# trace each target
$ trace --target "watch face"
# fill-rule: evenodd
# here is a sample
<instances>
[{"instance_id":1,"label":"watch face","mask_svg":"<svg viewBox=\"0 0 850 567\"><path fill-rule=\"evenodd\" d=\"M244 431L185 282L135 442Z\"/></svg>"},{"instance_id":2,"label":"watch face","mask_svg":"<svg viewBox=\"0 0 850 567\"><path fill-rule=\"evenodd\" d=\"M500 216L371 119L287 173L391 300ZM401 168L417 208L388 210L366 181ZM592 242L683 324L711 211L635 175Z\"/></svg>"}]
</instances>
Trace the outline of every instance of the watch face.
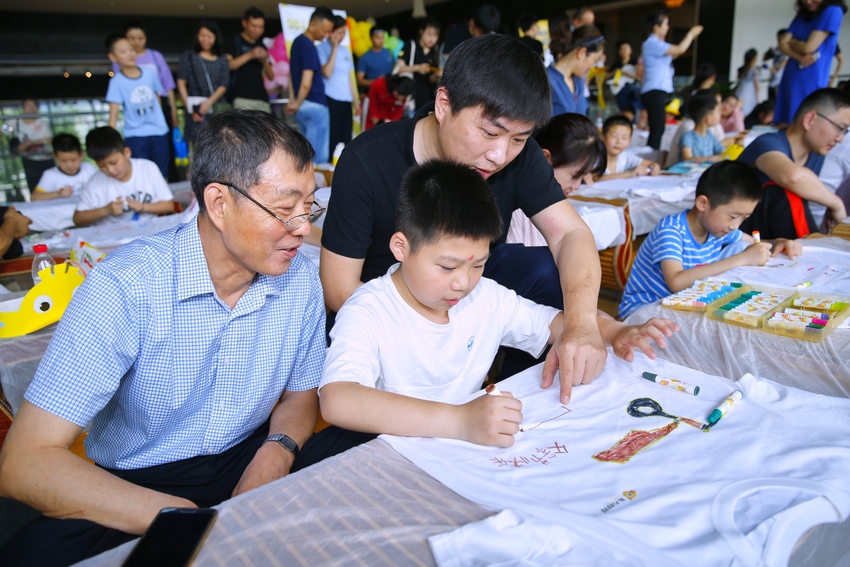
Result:
<instances>
[{"instance_id":1,"label":"watch face","mask_svg":"<svg viewBox=\"0 0 850 567\"><path fill-rule=\"evenodd\" d=\"M273 441L278 443L283 446L283 447L297 456L299 452L299 448L297 443L293 440L284 434L276 434L268 437L266 441Z\"/></svg>"}]
</instances>

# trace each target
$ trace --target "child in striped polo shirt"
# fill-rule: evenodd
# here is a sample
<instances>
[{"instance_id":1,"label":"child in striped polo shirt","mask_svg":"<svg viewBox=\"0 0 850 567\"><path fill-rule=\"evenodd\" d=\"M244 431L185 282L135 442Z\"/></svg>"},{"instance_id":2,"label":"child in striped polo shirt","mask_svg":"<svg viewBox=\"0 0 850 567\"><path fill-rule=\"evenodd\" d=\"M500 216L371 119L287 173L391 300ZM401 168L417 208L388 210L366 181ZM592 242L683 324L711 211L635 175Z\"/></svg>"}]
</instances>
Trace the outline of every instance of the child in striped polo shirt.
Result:
<instances>
[{"instance_id":1,"label":"child in striped polo shirt","mask_svg":"<svg viewBox=\"0 0 850 567\"><path fill-rule=\"evenodd\" d=\"M672 293L689 287L696 280L718 275L732 268L748 265L763 265L772 257L784 252L792 259L802 253L802 245L795 240L777 239L772 242L757 242L748 234L743 233L737 228L753 211L761 198L762 187L754 169L749 165L732 161L724 161L711 166L699 179L694 206L689 210L663 218L648 236L638 252L618 311L623 319L645 304L652 303Z\"/></svg>"}]
</instances>

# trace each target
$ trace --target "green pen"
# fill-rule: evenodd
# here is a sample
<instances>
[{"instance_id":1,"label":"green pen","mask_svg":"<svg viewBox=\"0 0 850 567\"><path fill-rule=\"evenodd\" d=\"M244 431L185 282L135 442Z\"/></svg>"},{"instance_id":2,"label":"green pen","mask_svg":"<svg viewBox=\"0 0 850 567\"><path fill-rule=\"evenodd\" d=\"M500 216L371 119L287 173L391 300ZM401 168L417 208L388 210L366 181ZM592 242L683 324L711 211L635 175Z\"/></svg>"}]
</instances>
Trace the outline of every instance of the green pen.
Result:
<instances>
[{"instance_id":1,"label":"green pen","mask_svg":"<svg viewBox=\"0 0 850 567\"><path fill-rule=\"evenodd\" d=\"M713 410L707 418L708 423L702 426L702 429L706 432L712 427L723 417L734 404L743 398L743 393L739 390L734 390L722 403Z\"/></svg>"}]
</instances>

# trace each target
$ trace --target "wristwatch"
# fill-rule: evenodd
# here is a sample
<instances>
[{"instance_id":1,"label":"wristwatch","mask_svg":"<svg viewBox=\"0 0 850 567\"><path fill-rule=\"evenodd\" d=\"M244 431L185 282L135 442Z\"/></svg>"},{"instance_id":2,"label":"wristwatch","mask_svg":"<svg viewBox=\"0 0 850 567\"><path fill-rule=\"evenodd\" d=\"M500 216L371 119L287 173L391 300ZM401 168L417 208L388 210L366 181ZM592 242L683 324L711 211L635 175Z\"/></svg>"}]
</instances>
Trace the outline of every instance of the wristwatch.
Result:
<instances>
[{"instance_id":1,"label":"wristwatch","mask_svg":"<svg viewBox=\"0 0 850 567\"><path fill-rule=\"evenodd\" d=\"M297 458L300 452L298 444L291 438L284 434L276 434L268 436L264 443L271 442L275 442L281 445L282 447L290 452Z\"/></svg>"}]
</instances>

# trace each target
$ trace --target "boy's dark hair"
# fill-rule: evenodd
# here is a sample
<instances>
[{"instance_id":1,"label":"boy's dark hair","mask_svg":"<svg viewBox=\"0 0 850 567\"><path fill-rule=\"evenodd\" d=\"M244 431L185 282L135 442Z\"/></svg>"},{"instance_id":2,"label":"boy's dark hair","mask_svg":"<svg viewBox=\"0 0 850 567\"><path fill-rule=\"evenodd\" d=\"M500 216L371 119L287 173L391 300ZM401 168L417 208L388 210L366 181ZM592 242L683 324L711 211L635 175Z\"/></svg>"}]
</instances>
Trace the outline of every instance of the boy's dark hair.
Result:
<instances>
[{"instance_id":1,"label":"boy's dark hair","mask_svg":"<svg viewBox=\"0 0 850 567\"><path fill-rule=\"evenodd\" d=\"M419 20L418 29L421 32L423 32L430 27L430 28L434 28L438 31L442 28L439 20L432 16L428 16Z\"/></svg>"},{"instance_id":2,"label":"boy's dark hair","mask_svg":"<svg viewBox=\"0 0 850 567\"><path fill-rule=\"evenodd\" d=\"M748 201L760 201L763 192L762 184L754 167L743 162L725 160L712 165L700 176L695 193L696 197L703 195L707 197L712 208L726 204L736 199Z\"/></svg>"},{"instance_id":3,"label":"boy's dark hair","mask_svg":"<svg viewBox=\"0 0 850 567\"><path fill-rule=\"evenodd\" d=\"M478 29L484 34L488 34L498 30L501 20L501 15L498 9L494 6L490 4L484 4L475 9L472 16L473 24Z\"/></svg>"},{"instance_id":4,"label":"boy's dark hair","mask_svg":"<svg viewBox=\"0 0 850 567\"><path fill-rule=\"evenodd\" d=\"M202 49L198 39L198 34L202 28L205 28L215 35L215 41L211 50L214 54L218 56L222 55L224 51L222 43L220 29L215 21L207 19L201 19L196 27L194 36L193 45L194 51L199 53Z\"/></svg>"},{"instance_id":5,"label":"boy's dark hair","mask_svg":"<svg viewBox=\"0 0 850 567\"><path fill-rule=\"evenodd\" d=\"M438 86L446 88L453 114L469 107L482 106L484 117L491 120L501 118L533 123L538 129L548 121L552 111L551 89L545 68L541 65L539 56L517 38L498 34L490 34L466 40L454 49L447 61Z\"/></svg>"},{"instance_id":6,"label":"boy's dark hair","mask_svg":"<svg viewBox=\"0 0 850 567\"><path fill-rule=\"evenodd\" d=\"M699 94L692 97L688 103L687 112L688 110L688 115L697 125L716 108L719 104L715 95L711 94Z\"/></svg>"},{"instance_id":7,"label":"boy's dark hair","mask_svg":"<svg viewBox=\"0 0 850 567\"><path fill-rule=\"evenodd\" d=\"M121 40L126 40L125 35L121 34L111 34L106 38L105 42L105 46L108 52L114 52L114 44Z\"/></svg>"},{"instance_id":8,"label":"boy's dark hair","mask_svg":"<svg viewBox=\"0 0 850 567\"><path fill-rule=\"evenodd\" d=\"M604 121L602 131L603 135L608 133L611 128L617 126L624 126L629 128L630 132L634 131L632 121L625 116L621 115L613 115L608 118Z\"/></svg>"},{"instance_id":9,"label":"boy's dark hair","mask_svg":"<svg viewBox=\"0 0 850 567\"><path fill-rule=\"evenodd\" d=\"M108 126L95 128L87 133L86 140L86 150L88 157L97 162L110 156L115 153L119 153L123 152L126 145L124 140L119 132L113 128Z\"/></svg>"},{"instance_id":10,"label":"boy's dark hair","mask_svg":"<svg viewBox=\"0 0 850 567\"><path fill-rule=\"evenodd\" d=\"M407 96L413 94L414 84L413 79L408 76L400 75L394 75L390 74L386 76L387 90L391 93L394 91L400 95Z\"/></svg>"},{"instance_id":11,"label":"boy's dark hair","mask_svg":"<svg viewBox=\"0 0 850 567\"><path fill-rule=\"evenodd\" d=\"M310 22L325 20L332 22L334 21L334 14L329 8L321 6L323 7L317 7L311 15Z\"/></svg>"},{"instance_id":12,"label":"boy's dark hair","mask_svg":"<svg viewBox=\"0 0 850 567\"><path fill-rule=\"evenodd\" d=\"M621 40L617 42L616 46L618 51L624 45L629 45L631 48L631 42L628 40Z\"/></svg>"},{"instance_id":13,"label":"boy's dark hair","mask_svg":"<svg viewBox=\"0 0 850 567\"><path fill-rule=\"evenodd\" d=\"M434 159L411 167L405 175L401 185L395 212L396 230L406 235L412 252L424 245L434 243L442 236L461 237L477 240L486 239L491 242L501 236L503 231L503 222L491 187L473 168L455 161Z\"/></svg>"},{"instance_id":14,"label":"boy's dark hair","mask_svg":"<svg viewBox=\"0 0 850 567\"><path fill-rule=\"evenodd\" d=\"M60 152L68 152L81 153L82 151L81 143L77 137L71 134L65 133L55 135L52 139L52 146L54 155Z\"/></svg>"},{"instance_id":15,"label":"boy's dark hair","mask_svg":"<svg viewBox=\"0 0 850 567\"><path fill-rule=\"evenodd\" d=\"M347 20L341 16L335 14L333 18L333 30L335 31L343 27L347 26Z\"/></svg>"},{"instance_id":16,"label":"boy's dark hair","mask_svg":"<svg viewBox=\"0 0 850 567\"><path fill-rule=\"evenodd\" d=\"M370 35L369 33L370 40L375 34L380 33L385 33L385 29L381 26L375 25L370 28Z\"/></svg>"},{"instance_id":17,"label":"boy's dark hair","mask_svg":"<svg viewBox=\"0 0 850 567\"><path fill-rule=\"evenodd\" d=\"M850 107L850 95L846 92L840 89L834 88L823 88L814 91L805 98L800 104L793 118L793 122L797 122L808 112L814 110L822 114L829 115L834 113L844 108Z\"/></svg>"},{"instance_id":18,"label":"boy's dark hair","mask_svg":"<svg viewBox=\"0 0 850 567\"><path fill-rule=\"evenodd\" d=\"M211 115L198 133L194 148L194 156L191 168L191 185L201 212L205 211L204 190L210 183L231 183L250 194L253 187L261 181L263 172L262 167L276 149L284 152L298 171L303 171L310 167L314 152L308 141L299 133L274 116L261 111L251 110L232 110ZM235 199L243 198L234 192Z\"/></svg>"},{"instance_id":19,"label":"boy's dark hair","mask_svg":"<svg viewBox=\"0 0 850 567\"><path fill-rule=\"evenodd\" d=\"M243 14L243 20L247 21L247 20L260 18L265 20L265 16L263 12L259 9L253 6L245 10Z\"/></svg>"},{"instance_id":20,"label":"boy's dark hair","mask_svg":"<svg viewBox=\"0 0 850 567\"><path fill-rule=\"evenodd\" d=\"M585 116L577 113L564 113L554 117L535 137L541 148L549 151L551 164L553 168L561 167L567 165L582 165L577 175L582 176L592 172L596 176L604 173L607 167L607 151L595 125Z\"/></svg>"}]
</instances>

